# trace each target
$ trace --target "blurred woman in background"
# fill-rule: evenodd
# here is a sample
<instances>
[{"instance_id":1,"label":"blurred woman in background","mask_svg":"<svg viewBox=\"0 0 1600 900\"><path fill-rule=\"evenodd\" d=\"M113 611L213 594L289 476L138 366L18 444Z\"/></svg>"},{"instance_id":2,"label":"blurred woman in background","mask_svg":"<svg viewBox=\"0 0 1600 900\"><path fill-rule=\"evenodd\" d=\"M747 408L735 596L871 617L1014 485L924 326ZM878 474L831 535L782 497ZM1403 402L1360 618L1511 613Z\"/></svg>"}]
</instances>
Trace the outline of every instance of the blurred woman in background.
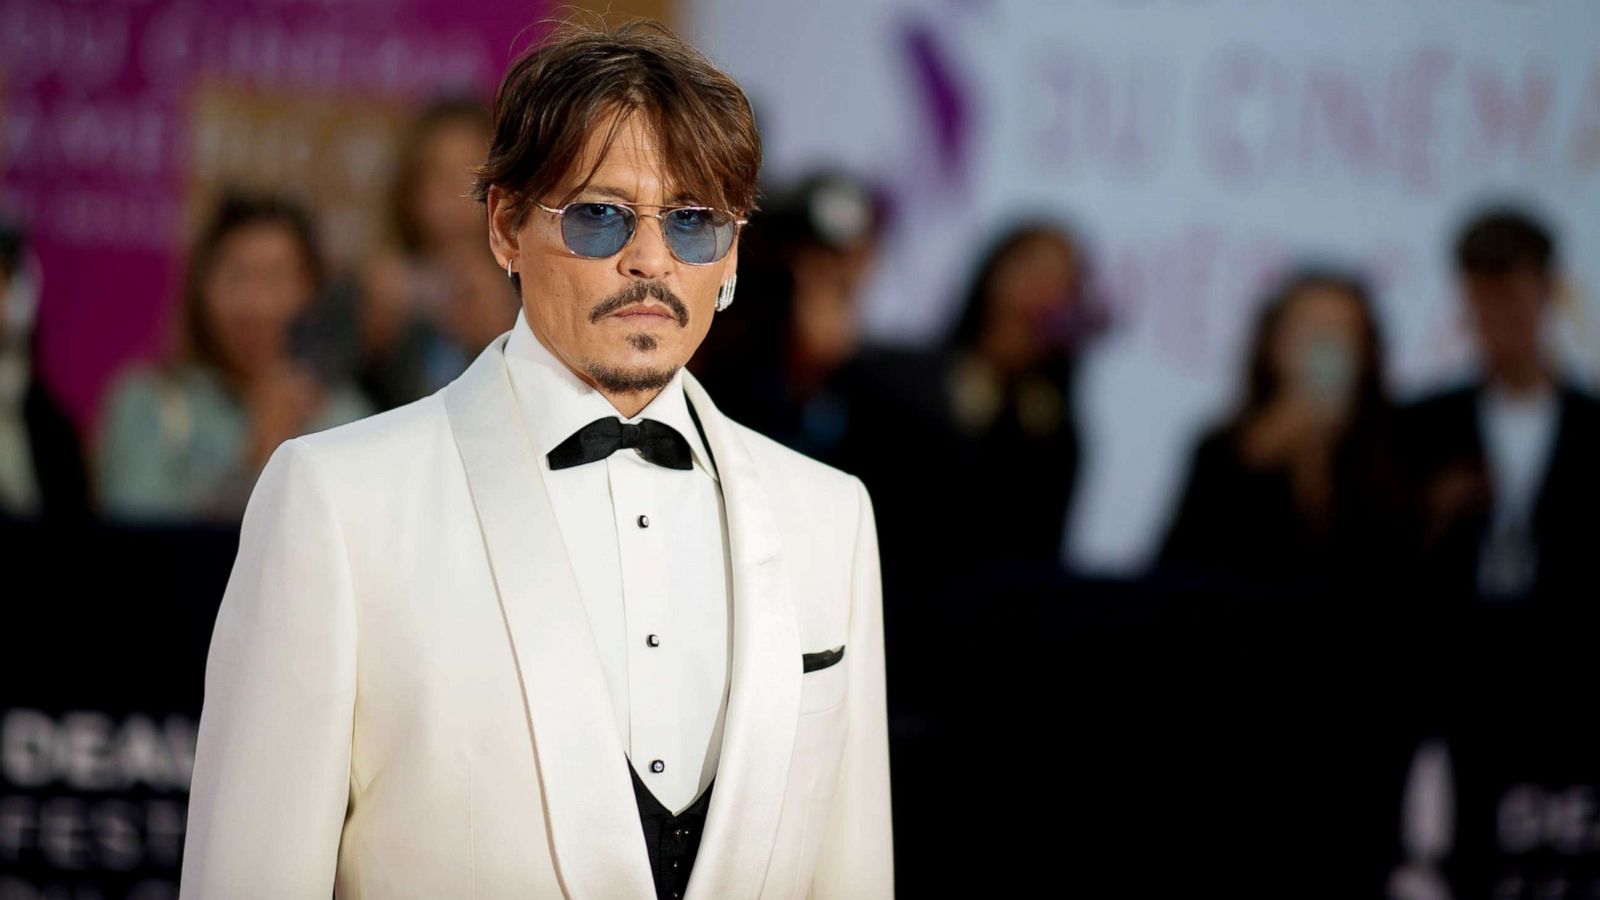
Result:
<instances>
[{"instance_id":1,"label":"blurred woman in background","mask_svg":"<svg viewBox=\"0 0 1600 900\"><path fill-rule=\"evenodd\" d=\"M1073 373L1077 350L1096 326L1087 295L1089 265L1078 241L1066 229L1049 222L1027 222L1002 232L979 259L954 326L943 346L926 353L882 352L860 368L857 407L843 455L845 468L861 476L878 502L886 591L903 586L913 597L949 588L952 574L971 574L1003 566L1058 567L1063 545L1066 519L1078 473L1080 439L1073 408Z\"/></svg>"},{"instance_id":2,"label":"blurred woman in background","mask_svg":"<svg viewBox=\"0 0 1600 900\"><path fill-rule=\"evenodd\" d=\"M1080 438L1073 407L1073 381L1077 350L1093 330L1094 311L1086 300L1088 264L1079 242L1065 228L1046 222L1021 224L1002 234L982 260L971 282L958 320L948 339L942 383L947 417L960 458L974 475L964 498L968 521L977 525L969 543L981 559L1056 564L1062 552L1066 517L1079 472Z\"/></svg>"},{"instance_id":3,"label":"blurred woman in background","mask_svg":"<svg viewBox=\"0 0 1600 900\"><path fill-rule=\"evenodd\" d=\"M875 259L884 216L883 205L867 182L841 170L816 171L789 189L774 191L755 227L741 235L739 295L753 299L732 315L721 318L695 357L694 372L719 399L719 407L735 419L811 457L837 465L854 415L856 364L861 351L860 294Z\"/></svg>"},{"instance_id":4,"label":"blurred woman in background","mask_svg":"<svg viewBox=\"0 0 1600 900\"><path fill-rule=\"evenodd\" d=\"M96 465L102 510L109 518L238 521L257 475L273 450L284 440L360 418L372 412L369 402L350 385L322 383L317 362L297 352L294 328L318 295L325 274L308 216L297 206L279 199L232 195L224 198L190 253L180 311L178 354L164 366L131 370L115 383L104 406Z\"/></svg>"},{"instance_id":5,"label":"blurred woman in background","mask_svg":"<svg viewBox=\"0 0 1600 900\"><path fill-rule=\"evenodd\" d=\"M1408 503L1389 451L1392 407L1386 391L1382 343L1366 286L1360 279L1343 273L1308 268L1290 274L1261 310L1250 345L1243 405L1233 417L1204 435L1194 454L1187 484L1160 554L1160 566L1170 574L1236 587L1244 585L1317 589L1347 578L1369 579L1379 572L1391 573L1403 561Z\"/></svg>"},{"instance_id":6,"label":"blurred woman in background","mask_svg":"<svg viewBox=\"0 0 1600 900\"><path fill-rule=\"evenodd\" d=\"M513 326L518 299L483 238L485 225L483 209L468 196L475 167L484 160L493 126L487 108L473 99L446 99L433 104L417 116L402 146L391 192L392 249L376 254L366 267L358 319L361 349L360 384L381 408L391 408L428 395L454 378L492 339Z\"/></svg>"}]
</instances>

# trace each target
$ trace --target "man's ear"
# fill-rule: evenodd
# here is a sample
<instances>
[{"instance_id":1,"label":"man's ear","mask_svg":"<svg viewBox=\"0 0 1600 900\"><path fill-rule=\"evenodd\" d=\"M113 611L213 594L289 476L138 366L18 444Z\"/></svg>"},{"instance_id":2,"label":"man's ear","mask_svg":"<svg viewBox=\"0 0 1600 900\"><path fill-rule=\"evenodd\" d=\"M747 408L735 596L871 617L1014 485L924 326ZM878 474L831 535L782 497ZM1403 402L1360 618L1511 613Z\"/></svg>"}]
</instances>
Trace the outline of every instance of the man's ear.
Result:
<instances>
[{"instance_id":1,"label":"man's ear","mask_svg":"<svg viewBox=\"0 0 1600 900\"><path fill-rule=\"evenodd\" d=\"M487 216L491 249L500 267L505 268L508 260L519 258L520 250L517 232L513 225L511 193L497 186L491 186L486 196Z\"/></svg>"}]
</instances>

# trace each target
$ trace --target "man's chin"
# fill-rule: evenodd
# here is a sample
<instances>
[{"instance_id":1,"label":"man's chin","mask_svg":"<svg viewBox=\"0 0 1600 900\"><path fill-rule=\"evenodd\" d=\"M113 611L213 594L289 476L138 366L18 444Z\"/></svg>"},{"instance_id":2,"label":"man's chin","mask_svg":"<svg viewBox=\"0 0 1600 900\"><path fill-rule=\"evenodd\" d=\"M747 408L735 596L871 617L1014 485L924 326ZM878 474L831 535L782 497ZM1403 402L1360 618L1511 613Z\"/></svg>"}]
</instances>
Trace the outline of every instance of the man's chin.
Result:
<instances>
[{"instance_id":1,"label":"man's chin","mask_svg":"<svg viewBox=\"0 0 1600 900\"><path fill-rule=\"evenodd\" d=\"M586 367L587 375L607 393L635 393L659 390L669 384L680 366L673 365L627 363L623 364L593 363Z\"/></svg>"}]
</instances>

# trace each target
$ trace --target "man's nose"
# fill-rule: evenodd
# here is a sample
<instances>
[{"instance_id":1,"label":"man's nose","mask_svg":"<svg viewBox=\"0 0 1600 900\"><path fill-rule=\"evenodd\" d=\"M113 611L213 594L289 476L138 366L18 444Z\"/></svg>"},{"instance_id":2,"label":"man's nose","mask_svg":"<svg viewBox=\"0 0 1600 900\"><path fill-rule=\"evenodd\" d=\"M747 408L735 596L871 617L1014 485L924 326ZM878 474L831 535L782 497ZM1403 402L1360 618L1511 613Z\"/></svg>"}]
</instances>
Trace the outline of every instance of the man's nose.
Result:
<instances>
[{"instance_id":1,"label":"man's nose","mask_svg":"<svg viewBox=\"0 0 1600 900\"><path fill-rule=\"evenodd\" d=\"M671 272L675 261L666 245L660 222L655 216L639 215L636 234L619 256L618 265L621 273L630 277L644 279L661 279Z\"/></svg>"}]
</instances>

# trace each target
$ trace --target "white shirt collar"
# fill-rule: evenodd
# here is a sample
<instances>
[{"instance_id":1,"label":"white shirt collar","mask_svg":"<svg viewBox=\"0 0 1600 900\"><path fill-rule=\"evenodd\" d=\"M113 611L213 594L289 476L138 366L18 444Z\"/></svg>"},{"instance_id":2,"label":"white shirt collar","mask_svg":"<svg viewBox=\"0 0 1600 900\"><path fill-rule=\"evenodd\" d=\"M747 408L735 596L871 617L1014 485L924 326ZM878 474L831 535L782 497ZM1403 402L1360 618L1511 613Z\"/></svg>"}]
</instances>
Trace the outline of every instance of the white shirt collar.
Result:
<instances>
[{"instance_id":1,"label":"white shirt collar","mask_svg":"<svg viewBox=\"0 0 1600 900\"><path fill-rule=\"evenodd\" d=\"M684 371L680 368L666 387L634 417L623 417L605 396L573 372L536 337L525 319L525 312L519 309L504 355L541 465L548 466L546 455L575 432L596 419L614 417L633 424L647 417L670 425L684 436L700 469L716 479L716 472L691 416L683 386Z\"/></svg>"}]
</instances>

